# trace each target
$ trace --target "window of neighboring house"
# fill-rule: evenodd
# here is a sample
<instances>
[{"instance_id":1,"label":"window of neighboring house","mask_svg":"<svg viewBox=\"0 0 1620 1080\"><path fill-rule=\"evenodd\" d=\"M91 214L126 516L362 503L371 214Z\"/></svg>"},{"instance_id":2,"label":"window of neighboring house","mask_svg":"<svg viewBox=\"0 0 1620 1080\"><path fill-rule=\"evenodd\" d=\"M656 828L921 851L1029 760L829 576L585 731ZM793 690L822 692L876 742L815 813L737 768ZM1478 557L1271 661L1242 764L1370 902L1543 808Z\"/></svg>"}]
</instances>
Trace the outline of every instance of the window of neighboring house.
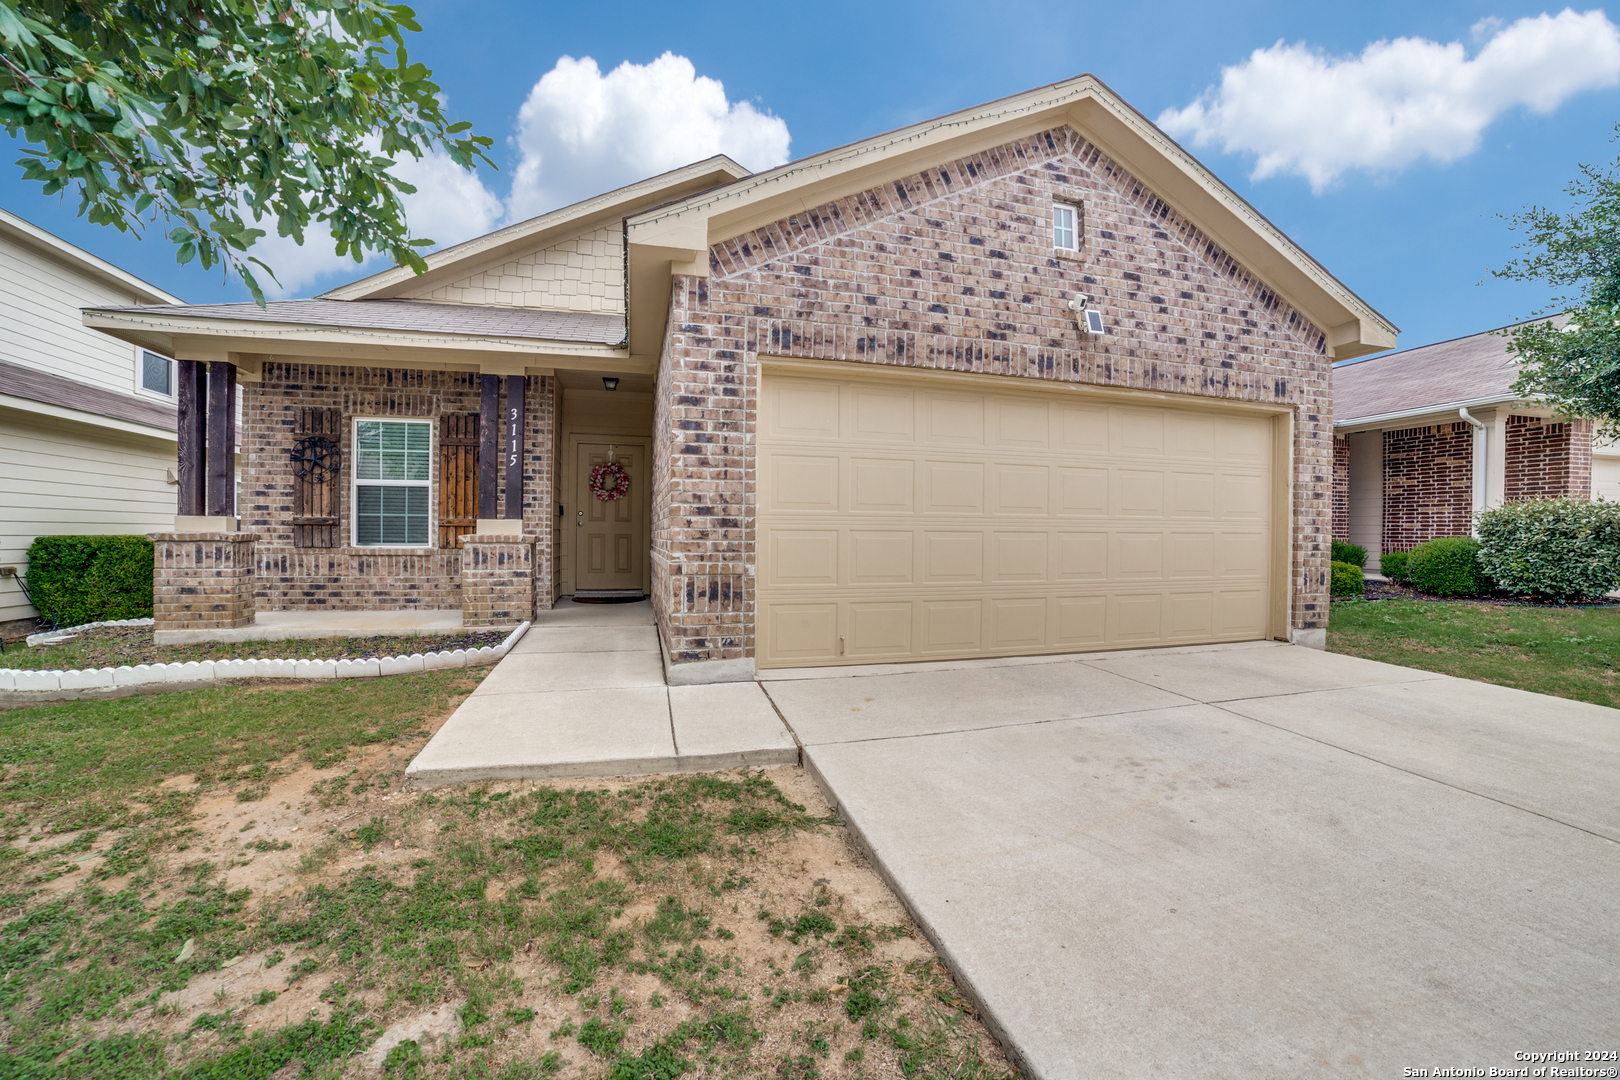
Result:
<instances>
[{"instance_id":1,"label":"window of neighboring house","mask_svg":"<svg viewBox=\"0 0 1620 1080\"><path fill-rule=\"evenodd\" d=\"M1060 251L1073 252L1078 250L1079 234L1078 223L1079 219L1078 208L1072 204L1060 202L1053 202L1053 247Z\"/></svg>"},{"instance_id":2,"label":"window of neighboring house","mask_svg":"<svg viewBox=\"0 0 1620 1080\"><path fill-rule=\"evenodd\" d=\"M353 468L354 543L358 546L426 546L430 538L431 423L426 421L355 420Z\"/></svg>"},{"instance_id":3,"label":"window of neighboring house","mask_svg":"<svg viewBox=\"0 0 1620 1080\"><path fill-rule=\"evenodd\" d=\"M175 397L175 384L174 363L171 359L149 351L141 350L139 362L139 383L141 390L171 398Z\"/></svg>"}]
</instances>

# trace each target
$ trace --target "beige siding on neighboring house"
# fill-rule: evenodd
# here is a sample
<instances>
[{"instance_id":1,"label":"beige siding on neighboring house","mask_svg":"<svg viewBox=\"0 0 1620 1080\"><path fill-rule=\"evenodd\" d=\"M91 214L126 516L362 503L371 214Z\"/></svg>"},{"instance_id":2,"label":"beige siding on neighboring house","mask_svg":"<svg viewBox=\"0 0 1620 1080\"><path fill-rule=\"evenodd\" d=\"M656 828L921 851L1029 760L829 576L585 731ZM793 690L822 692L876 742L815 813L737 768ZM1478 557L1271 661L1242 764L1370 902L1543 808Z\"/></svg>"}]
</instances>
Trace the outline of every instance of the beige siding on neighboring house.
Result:
<instances>
[{"instance_id":1,"label":"beige siding on neighboring house","mask_svg":"<svg viewBox=\"0 0 1620 1080\"><path fill-rule=\"evenodd\" d=\"M174 461L174 441L156 437L149 438L0 408L0 459L7 463L0 476L0 564L21 567L26 574L26 550L36 536L62 534L140 534L173 526L176 488L167 482L167 473ZM13 579L0 579L0 623L34 615Z\"/></svg>"},{"instance_id":2,"label":"beige siding on neighboring house","mask_svg":"<svg viewBox=\"0 0 1620 1080\"><path fill-rule=\"evenodd\" d=\"M1383 497L1384 493L1383 470L1383 438L1381 430L1354 434L1348 436L1349 458L1348 541L1366 548L1368 554L1366 568L1372 571L1378 569L1381 550Z\"/></svg>"},{"instance_id":3,"label":"beige siding on neighboring house","mask_svg":"<svg viewBox=\"0 0 1620 1080\"><path fill-rule=\"evenodd\" d=\"M611 313L624 311L623 244L622 228L616 225L594 229L564 242L479 271L457 281L418 295L418 299L463 304Z\"/></svg>"},{"instance_id":4,"label":"beige siding on neighboring house","mask_svg":"<svg viewBox=\"0 0 1620 1080\"><path fill-rule=\"evenodd\" d=\"M133 346L82 325L80 307L142 303L145 299L73 272L60 262L13 242L0 240L0 359L131 396L136 394L136 352Z\"/></svg>"},{"instance_id":5,"label":"beige siding on neighboring house","mask_svg":"<svg viewBox=\"0 0 1620 1080\"><path fill-rule=\"evenodd\" d=\"M1595 447L1592 461L1591 482L1592 498L1601 498L1612 501L1620 501L1620 456L1613 456L1617 447L1611 446Z\"/></svg>"}]
</instances>

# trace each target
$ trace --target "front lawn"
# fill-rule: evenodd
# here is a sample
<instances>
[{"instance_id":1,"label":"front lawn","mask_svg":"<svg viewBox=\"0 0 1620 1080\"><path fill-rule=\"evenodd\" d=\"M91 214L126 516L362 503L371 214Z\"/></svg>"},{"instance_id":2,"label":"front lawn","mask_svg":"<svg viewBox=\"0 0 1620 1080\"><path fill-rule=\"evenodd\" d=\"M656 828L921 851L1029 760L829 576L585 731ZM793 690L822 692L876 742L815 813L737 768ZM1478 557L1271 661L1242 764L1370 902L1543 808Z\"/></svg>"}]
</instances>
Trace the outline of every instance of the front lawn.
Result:
<instances>
[{"instance_id":1,"label":"front lawn","mask_svg":"<svg viewBox=\"0 0 1620 1080\"><path fill-rule=\"evenodd\" d=\"M280 1080L297 1076L437 1080L670 1080L682 1076L821 1078L895 1076L1009 1080L1015 1075L933 952L799 767L615 781L473 784L427 792L401 790L402 770L436 725L477 685L482 672L456 671L309 685L235 685L111 701L79 701L0 713L0 1078Z\"/></svg>"},{"instance_id":2,"label":"front lawn","mask_svg":"<svg viewBox=\"0 0 1620 1080\"><path fill-rule=\"evenodd\" d=\"M1483 604L1465 601L1446 602L1336 600L1331 606L1327 650L1612 707L1620 707L1620 685L1614 667L1620 655L1620 606L1552 607Z\"/></svg>"}]
</instances>

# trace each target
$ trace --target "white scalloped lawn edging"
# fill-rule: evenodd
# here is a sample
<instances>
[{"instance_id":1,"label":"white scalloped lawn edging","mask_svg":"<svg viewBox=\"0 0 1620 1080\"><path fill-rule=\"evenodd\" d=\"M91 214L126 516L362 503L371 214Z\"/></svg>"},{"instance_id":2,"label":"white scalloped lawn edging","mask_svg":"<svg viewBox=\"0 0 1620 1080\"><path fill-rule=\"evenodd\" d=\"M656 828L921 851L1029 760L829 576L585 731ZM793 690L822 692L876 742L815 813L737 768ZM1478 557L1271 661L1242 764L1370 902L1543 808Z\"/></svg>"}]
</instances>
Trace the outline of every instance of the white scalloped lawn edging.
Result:
<instances>
[{"instance_id":1,"label":"white scalloped lawn edging","mask_svg":"<svg viewBox=\"0 0 1620 1080\"><path fill-rule=\"evenodd\" d=\"M456 668L480 667L499 662L528 630L531 622L523 621L497 646L383 658L327 660L291 659L240 659L127 666L72 670L0 669L0 693L22 694L112 690L125 687L165 683L190 685L247 678L284 678L306 680L379 677ZM149 619L87 624L71 630L81 630L96 626L151 624Z\"/></svg>"},{"instance_id":2,"label":"white scalloped lawn edging","mask_svg":"<svg viewBox=\"0 0 1620 1080\"><path fill-rule=\"evenodd\" d=\"M90 622L71 627L28 635L25 643L30 647L42 645L57 644L77 636L83 632L94 628L114 626L153 626L155 620L150 617L146 618Z\"/></svg>"}]
</instances>

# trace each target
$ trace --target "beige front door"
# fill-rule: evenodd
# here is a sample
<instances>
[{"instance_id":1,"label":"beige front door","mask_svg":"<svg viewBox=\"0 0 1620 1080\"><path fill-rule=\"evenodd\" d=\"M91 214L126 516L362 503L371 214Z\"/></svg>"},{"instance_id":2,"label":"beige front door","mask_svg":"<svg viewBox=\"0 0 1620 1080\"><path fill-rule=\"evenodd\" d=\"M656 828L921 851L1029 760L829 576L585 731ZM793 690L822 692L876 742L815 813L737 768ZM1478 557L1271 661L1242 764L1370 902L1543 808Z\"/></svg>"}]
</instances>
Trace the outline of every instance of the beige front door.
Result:
<instances>
[{"instance_id":1,"label":"beige front door","mask_svg":"<svg viewBox=\"0 0 1620 1080\"><path fill-rule=\"evenodd\" d=\"M766 372L759 417L758 645L761 668L1037 654L1266 638L1271 614L1273 512L1284 477L1273 476L1273 417L1215 403L1172 403L1168 396L1104 398L1021 380L970 383L921 371L864 377Z\"/></svg>"},{"instance_id":2,"label":"beige front door","mask_svg":"<svg viewBox=\"0 0 1620 1080\"><path fill-rule=\"evenodd\" d=\"M643 449L636 445L580 442L577 446L578 477L572 528L575 535L575 587L577 591L642 591L647 543L644 518L648 477ZM622 464L631 479L628 495L616 500L600 500L589 490L592 470L609 460Z\"/></svg>"}]
</instances>

